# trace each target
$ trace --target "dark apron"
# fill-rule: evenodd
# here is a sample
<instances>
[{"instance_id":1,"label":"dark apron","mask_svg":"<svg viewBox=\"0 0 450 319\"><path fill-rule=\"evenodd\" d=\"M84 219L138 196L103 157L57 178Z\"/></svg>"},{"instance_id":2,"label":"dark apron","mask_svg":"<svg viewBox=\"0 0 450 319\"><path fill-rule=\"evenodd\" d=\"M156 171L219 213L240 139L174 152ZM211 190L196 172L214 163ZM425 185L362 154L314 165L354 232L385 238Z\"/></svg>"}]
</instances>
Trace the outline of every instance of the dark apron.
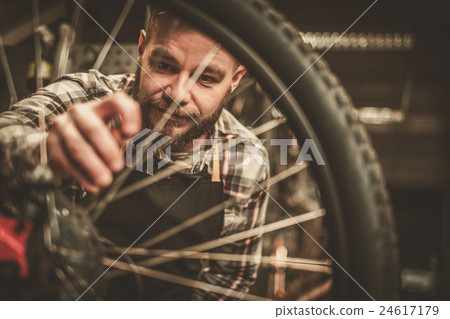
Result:
<instances>
[{"instance_id":1,"label":"dark apron","mask_svg":"<svg viewBox=\"0 0 450 319\"><path fill-rule=\"evenodd\" d=\"M157 221L137 243L135 247L141 243L204 211L209 208L223 202L224 198L222 182L211 182L211 176L202 177L180 198L179 198L196 179L178 173L168 178L158 182L113 203L108 207L99 219L96 224L101 234L121 247L128 247L165 211L164 215ZM106 300L190 300L192 288L142 276L142 296L138 292L138 287L135 275L127 273L127 275L108 280ZM207 219L148 249L167 249L174 250L183 249L192 245L218 238L223 226L224 213L223 211ZM199 260L193 259L181 259L153 267L155 269L196 280L202 268ZM129 185L150 175L134 170L124 185ZM142 257L130 256L135 262L152 257ZM123 257L120 261L127 261ZM171 209L167 210L172 205Z\"/></svg>"}]
</instances>

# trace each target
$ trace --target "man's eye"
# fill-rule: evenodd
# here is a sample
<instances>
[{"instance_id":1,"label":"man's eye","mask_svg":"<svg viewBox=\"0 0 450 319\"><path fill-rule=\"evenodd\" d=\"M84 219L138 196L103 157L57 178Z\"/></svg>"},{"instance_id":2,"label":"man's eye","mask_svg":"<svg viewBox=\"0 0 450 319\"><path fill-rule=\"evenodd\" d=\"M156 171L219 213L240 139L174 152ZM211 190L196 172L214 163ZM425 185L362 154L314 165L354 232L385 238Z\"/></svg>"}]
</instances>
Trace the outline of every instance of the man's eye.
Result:
<instances>
[{"instance_id":1,"label":"man's eye","mask_svg":"<svg viewBox=\"0 0 450 319\"><path fill-rule=\"evenodd\" d=\"M199 78L200 81L207 84L212 84L217 82L213 77L205 75L201 75Z\"/></svg>"},{"instance_id":2,"label":"man's eye","mask_svg":"<svg viewBox=\"0 0 450 319\"><path fill-rule=\"evenodd\" d=\"M163 62L159 62L156 66L156 70L160 72L166 73L175 72L176 68L171 65L167 63Z\"/></svg>"}]
</instances>

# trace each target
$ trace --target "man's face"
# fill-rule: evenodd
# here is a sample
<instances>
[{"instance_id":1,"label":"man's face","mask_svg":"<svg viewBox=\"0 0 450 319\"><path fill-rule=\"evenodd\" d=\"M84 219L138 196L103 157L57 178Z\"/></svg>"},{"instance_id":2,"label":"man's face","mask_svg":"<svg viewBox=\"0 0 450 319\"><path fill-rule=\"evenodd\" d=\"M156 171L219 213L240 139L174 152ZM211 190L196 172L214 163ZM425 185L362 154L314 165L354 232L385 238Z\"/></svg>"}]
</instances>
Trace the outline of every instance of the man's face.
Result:
<instances>
[{"instance_id":1,"label":"man's face","mask_svg":"<svg viewBox=\"0 0 450 319\"><path fill-rule=\"evenodd\" d=\"M134 90L135 98L140 102L142 109L144 126L152 128L156 124L173 101L172 98L180 101L180 105L170 118L163 132L168 135L184 140L178 146L179 150L188 150L191 146L188 140L203 137L208 137L221 113L225 97L236 88L241 78L245 73L245 67L237 65L236 60L222 48L217 52L205 70L193 86L190 91L184 92L187 82L205 58L216 45L214 41L198 31L184 24L174 26L173 19L159 18L149 42L145 41L146 34L142 30L139 42L139 61L142 67L136 74L136 86ZM199 124L198 126L191 118L195 119Z\"/></svg>"}]
</instances>

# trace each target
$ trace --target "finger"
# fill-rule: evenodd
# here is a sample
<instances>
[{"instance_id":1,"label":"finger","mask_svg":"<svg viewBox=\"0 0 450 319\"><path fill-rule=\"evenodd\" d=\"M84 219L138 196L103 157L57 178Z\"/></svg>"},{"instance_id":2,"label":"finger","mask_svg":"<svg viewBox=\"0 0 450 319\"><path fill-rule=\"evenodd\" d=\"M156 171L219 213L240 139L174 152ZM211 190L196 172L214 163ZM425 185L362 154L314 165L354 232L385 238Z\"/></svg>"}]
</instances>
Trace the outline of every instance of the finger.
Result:
<instances>
[{"instance_id":1,"label":"finger","mask_svg":"<svg viewBox=\"0 0 450 319\"><path fill-rule=\"evenodd\" d=\"M120 132L126 139L138 133L142 124L140 107L137 102L123 92L117 92L111 97L101 102L103 103L96 104L94 108L95 112L106 122L114 117L119 115L121 117Z\"/></svg>"},{"instance_id":2,"label":"finger","mask_svg":"<svg viewBox=\"0 0 450 319\"><path fill-rule=\"evenodd\" d=\"M48 164L52 171L55 177L61 179L69 178L73 178L83 187L90 193L96 193L99 191L99 187L93 184L87 179L85 177L72 161L66 156L64 151L60 143L59 138L56 134L50 133L47 138L47 145L49 156L49 160Z\"/></svg>"},{"instance_id":3,"label":"finger","mask_svg":"<svg viewBox=\"0 0 450 319\"><path fill-rule=\"evenodd\" d=\"M118 172L123 168L124 164L123 162L119 144L107 125L102 120L91 108L82 106L75 106L69 111L77 128L88 142L90 142L91 147L97 152L99 156L109 168L111 171Z\"/></svg>"},{"instance_id":4,"label":"finger","mask_svg":"<svg viewBox=\"0 0 450 319\"><path fill-rule=\"evenodd\" d=\"M54 122L54 128L59 135L59 139L66 156L77 165L73 168L79 168L82 175L94 185L101 187L108 186L112 180L112 174L109 168L103 162L95 151L84 138L78 130L72 120L68 118L68 114L64 114Z\"/></svg>"}]
</instances>

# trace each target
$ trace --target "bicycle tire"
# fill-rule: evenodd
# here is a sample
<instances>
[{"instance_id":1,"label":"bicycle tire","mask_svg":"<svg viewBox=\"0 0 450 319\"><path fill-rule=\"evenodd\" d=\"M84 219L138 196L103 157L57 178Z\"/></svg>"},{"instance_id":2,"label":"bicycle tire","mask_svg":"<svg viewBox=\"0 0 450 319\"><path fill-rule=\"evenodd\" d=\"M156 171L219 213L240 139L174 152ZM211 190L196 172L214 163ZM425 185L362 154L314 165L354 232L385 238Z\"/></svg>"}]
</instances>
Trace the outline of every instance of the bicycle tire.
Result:
<instances>
[{"instance_id":1,"label":"bicycle tire","mask_svg":"<svg viewBox=\"0 0 450 319\"><path fill-rule=\"evenodd\" d=\"M266 2L259 0L189 0L148 0L150 4L167 9L194 25L220 43L241 61L260 82L271 97L277 97L284 93L276 106L286 115L288 123L297 137L313 138L326 162L324 166L314 165L313 170L318 181L330 221L332 237L338 239L331 248L331 253L339 264L350 274L361 287L357 286L341 269L335 267L333 278L333 299L356 300L360 299L395 300L399 295L399 265L395 225L381 169L366 131L359 121L348 95L323 59L317 59L318 55L302 41L296 29L291 25ZM283 91L290 86L288 93ZM361 286L369 293L364 293Z\"/></svg>"}]
</instances>

